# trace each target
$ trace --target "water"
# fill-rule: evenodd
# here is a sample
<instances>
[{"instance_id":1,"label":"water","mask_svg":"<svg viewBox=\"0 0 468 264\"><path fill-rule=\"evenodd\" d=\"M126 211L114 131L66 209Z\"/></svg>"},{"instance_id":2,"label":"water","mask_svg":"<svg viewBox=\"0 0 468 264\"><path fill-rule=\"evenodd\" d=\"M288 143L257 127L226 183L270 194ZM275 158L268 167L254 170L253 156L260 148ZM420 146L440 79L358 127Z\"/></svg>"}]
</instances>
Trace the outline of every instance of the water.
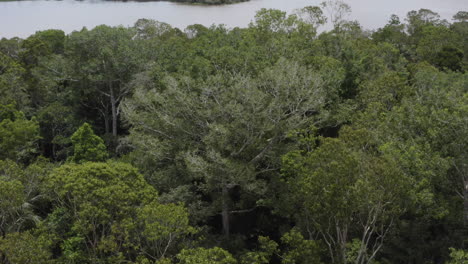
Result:
<instances>
[{"instance_id":1,"label":"water","mask_svg":"<svg viewBox=\"0 0 468 264\"><path fill-rule=\"evenodd\" d=\"M232 5L216 6L205 6L164 2L115 2L94 0L76 1L71 0L53 1L36 0L34 1L22 1L0 2L0 37L26 37L39 30L52 29L61 29L68 33L74 30L79 30L84 26L91 28L101 24L130 26L140 18L149 18L165 22L182 29L191 24L202 24L208 26L215 24L224 24L230 27L246 27L254 16L256 11L262 8L274 8L290 12L298 8L310 5L317 5L324 0L256 0ZM468 0L346 0L352 9L351 19L356 19L367 29L374 29L385 25L391 14L396 14L403 18L408 11L423 8L427 8L439 13L442 18L450 19L457 11L468 10Z\"/></svg>"}]
</instances>

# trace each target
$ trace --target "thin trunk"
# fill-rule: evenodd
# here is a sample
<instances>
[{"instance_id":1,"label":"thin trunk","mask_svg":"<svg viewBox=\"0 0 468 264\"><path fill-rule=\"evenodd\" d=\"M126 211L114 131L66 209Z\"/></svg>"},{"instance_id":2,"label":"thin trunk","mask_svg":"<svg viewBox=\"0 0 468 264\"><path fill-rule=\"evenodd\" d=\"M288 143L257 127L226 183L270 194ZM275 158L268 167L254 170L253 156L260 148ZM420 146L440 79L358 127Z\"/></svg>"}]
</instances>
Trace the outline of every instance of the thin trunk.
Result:
<instances>
[{"instance_id":1,"label":"thin trunk","mask_svg":"<svg viewBox=\"0 0 468 264\"><path fill-rule=\"evenodd\" d=\"M225 237L225 238L229 238L230 234L229 212L228 199L228 189L226 185L223 185L222 192L222 219L223 233Z\"/></svg>"},{"instance_id":2,"label":"thin trunk","mask_svg":"<svg viewBox=\"0 0 468 264\"><path fill-rule=\"evenodd\" d=\"M465 236L468 234L468 180L463 180L464 184L463 195L464 204L463 211L463 231L462 231ZM467 246L467 242L468 240L464 239L462 242L462 248L466 248Z\"/></svg>"},{"instance_id":3,"label":"thin trunk","mask_svg":"<svg viewBox=\"0 0 468 264\"><path fill-rule=\"evenodd\" d=\"M56 150L56 144L52 143L52 156L56 162L57 159Z\"/></svg>"},{"instance_id":4,"label":"thin trunk","mask_svg":"<svg viewBox=\"0 0 468 264\"><path fill-rule=\"evenodd\" d=\"M464 194L463 192L464 200L464 225L466 229L468 226L468 180L465 180L464 183Z\"/></svg>"},{"instance_id":5,"label":"thin trunk","mask_svg":"<svg viewBox=\"0 0 468 264\"><path fill-rule=\"evenodd\" d=\"M346 249L348 229L347 225L342 226L342 228L337 222L336 224L336 229L338 248L338 255L336 259L337 261L341 261L338 263L346 263L347 247Z\"/></svg>"},{"instance_id":6,"label":"thin trunk","mask_svg":"<svg viewBox=\"0 0 468 264\"><path fill-rule=\"evenodd\" d=\"M10 264L8 263L10 263L7 258L5 254L4 256L0 251L0 263Z\"/></svg>"},{"instance_id":7,"label":"thin trunk","mask_svg":"<svg viewBox=\"0 0 468 264\"><path fill-rule=\"evenodd\" d=\"M109 82L110 94L111 107L112 117L112 133L115 138L117 135L117 108L116 104L117 104L115 96L114 91L112 84L112 81Z\"/></svg>"}]
</instances>

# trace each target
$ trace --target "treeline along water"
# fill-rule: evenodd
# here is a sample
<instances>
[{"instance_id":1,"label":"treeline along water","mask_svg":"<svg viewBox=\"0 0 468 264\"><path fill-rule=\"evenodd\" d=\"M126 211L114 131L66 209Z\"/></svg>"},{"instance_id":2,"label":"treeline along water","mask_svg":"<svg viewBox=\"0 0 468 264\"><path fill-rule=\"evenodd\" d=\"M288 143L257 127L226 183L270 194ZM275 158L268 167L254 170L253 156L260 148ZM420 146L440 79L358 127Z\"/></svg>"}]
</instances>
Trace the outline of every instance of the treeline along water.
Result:
<instances>
[{"instance_id":1,"label":"treeline along water","mask_svg":"<svg viewBox=\"0 0 468 264\"><path fill-rule=\"evenodd\" d=\"M225 24L229 27L245 27L252 19L257 11L262 8L272 8L290 11L310 5L317 5L323 0L254 0L237 4L216 6L194 5L160 1L156 2L131 2L90 0L80 1L67 0L63 1L39 1L12 1L0 2L0 36L9 38L15 36L26 37L39 30L43 30L52 28L61 29L68 33L80 29L84 26L91 28L101 24L112 25L131 25L140 18L149 18L168 23L182 29L191 24L202 24L206 26L213 24ZM383 26L388 20L390 14L396 14L402 17L410 10L417 10L421 8L428 8L440 14L443 18L450 19L457 11L466 9L468 5L467 0L396 0L392 1L382 0L350 0L346 1L352 8L352 18L358 20L365 28L372 29Z\"/></svg>"}]
</instances>

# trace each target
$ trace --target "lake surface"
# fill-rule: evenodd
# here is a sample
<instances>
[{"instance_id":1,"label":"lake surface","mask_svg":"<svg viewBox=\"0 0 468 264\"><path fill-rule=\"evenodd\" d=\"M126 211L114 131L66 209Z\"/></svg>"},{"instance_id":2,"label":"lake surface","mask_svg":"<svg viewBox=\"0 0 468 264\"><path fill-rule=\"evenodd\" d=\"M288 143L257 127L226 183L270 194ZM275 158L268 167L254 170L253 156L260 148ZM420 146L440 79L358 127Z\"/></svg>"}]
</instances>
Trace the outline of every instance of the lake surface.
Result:
<instances>
[{"instance_id":1,"label":"lake surface","mask_svg":"<svg viewBox=\"0 0 468 264\"><path fill-rule=\"evenodd\" d=\"M91 28L101 24L130 26L140 18L147 18L165 22L182 29L191 24L202 24L208 26L215 24L224 24L230 27L246 27L254 16L256 11L262 8L274 8L290 12L298 8L310 5L317 5L324 0L254 0L237 4L218 6L207 6L184 4L179 4L168 2L115 2L94 0L76 1L71 0L53 1L34 0L32 1L22 1L0 2L0 37L10 38L15 36L26 37L39 30L52 29L61 29L68 33L74 30L79 30L84 26ZM468 10L468 0L347 0L352 9L351 19L357 19L365 29L374 29L385 25L391 14L396 14L403 18L408 11L423 8L427 8L439 13L442 18L450 19L457 11Z\"/></svg>"}]
</instances>

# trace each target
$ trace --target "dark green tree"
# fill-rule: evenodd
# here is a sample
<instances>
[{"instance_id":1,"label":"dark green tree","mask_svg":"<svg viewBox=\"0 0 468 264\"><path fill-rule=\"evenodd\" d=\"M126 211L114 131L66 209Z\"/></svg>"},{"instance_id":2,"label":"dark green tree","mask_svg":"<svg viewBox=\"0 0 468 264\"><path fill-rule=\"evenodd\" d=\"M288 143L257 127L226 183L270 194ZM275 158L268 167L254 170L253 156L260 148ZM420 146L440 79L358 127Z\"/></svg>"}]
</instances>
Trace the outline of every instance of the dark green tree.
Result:
<instances>
[{"instance_id":1,"label":"dark green tree","mask_svg":"<svg viewBox=\"0 0 468 264\"><path fill-rule=\"evenodd\" d=\"M81 164L67 164L55 169L47 178L44 186L46 195L51 198L52 210L40 227L41 232L50 233L56 236L55 245L62 249L60 257L61 261L71 263L94 263L102 261L110 263L134 261L137 255L141 255L153 261L164 258L169 253L174 254L173 250L179 246L176 242L195 231L188 223L188 215L184 206L173 204L162 204L158 202L158 194L131 165L117 162L101 163L88 162Z\"/></svg>"},{"instance_id":2,"label":"dark green tree","mask_svg":"<svg viewBox=\"0 0 468 264\"><path fill-rule=\"evenodd\" d=\"M79 32L75 31L67 38L66 44L66 56L70 65L70 74L75 81L74 85L77 98L87 110L98 110L104 121L105 132L117 137L120 111L119 106L121 101L131 92L128 83L131 79L133 74L143 67L143 63L139 58L144 54L138 53L139 42L132 39L136 33L133 28L113 27L102 25L90 30L83 30Z\"/></svg>"},{"instance_id":3,"label":"dark green tree","mask_svg":"<svg viewBox=\"0 0 468 264\"><path fill-rule=\"evenodd\" d=\"M30 157L37 152L37 143L40 138L39 133L39 125L35 118L29 120L25 117L24 113L15 109L14 105L0 105L0 159L10 159L18 162L21 161L27 161Z\"/></svg>"},{"instance_id":4,"label":"dark green tree","mask_svg":"<svg viewBox=\"0 0 468 264\"><path fill-rule=\"evenodd\" d=\"M71 137L71 142L73 146L73 155L70 160L74 162L81 163L87 161L104 161L107 159L108 155L104 141L98 136L94 134L92 127L88 123L84 123Z\"/></svg>"}]
</instances>

